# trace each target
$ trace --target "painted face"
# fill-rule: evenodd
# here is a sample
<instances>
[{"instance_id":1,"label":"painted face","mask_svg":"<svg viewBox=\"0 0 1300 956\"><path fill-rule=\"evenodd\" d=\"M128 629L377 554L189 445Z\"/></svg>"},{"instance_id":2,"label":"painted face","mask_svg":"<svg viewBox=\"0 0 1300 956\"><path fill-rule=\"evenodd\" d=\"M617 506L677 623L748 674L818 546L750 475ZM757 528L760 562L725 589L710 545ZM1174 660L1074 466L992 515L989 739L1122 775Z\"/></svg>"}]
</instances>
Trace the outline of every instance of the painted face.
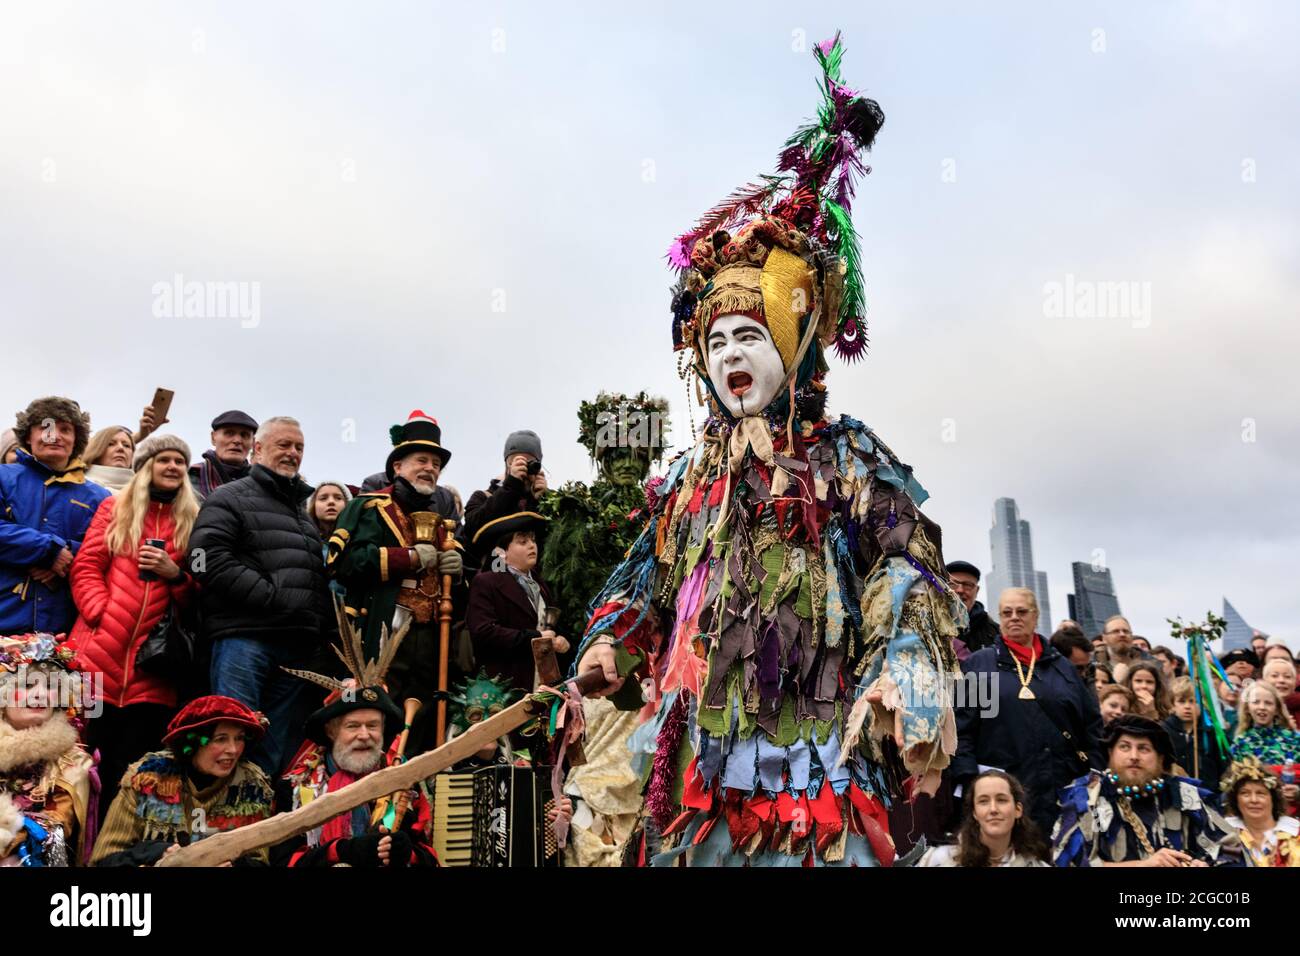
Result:
<instances>
[{"instance_id":1,"label":"painted face","mask_svg":"<svg viewBox=\"0 0 1300 956\"><path fill-rule=\"evenodd\" d=\"M1160 776L1160 756L1152 742L1145 738L1123 734L1111 750L1109 766L1125 786L1141 786Z\"/></svg>"},{"instance_id":2,"label":"painted face","mask_svg":"<svg viewBox=\"0 0 1300 956\"><path fill-rule=\"evenodd\" d=\"M201 773L220 778L228 777L234 770L242 756L247 742L246 732L240 725L228 722L219 722L214 728L207 744L201 746L194 754L193 765Z\"/></svg>"},{"instance_id":3,"label":"painted face","mask_svg":"<svg viewBox=\"0 0 1300 956\"><path fill-rule=\"evenodd\" d=\"M1108 723L1120 716L1128 713L1128 701L1122 694L1113 693L1100 703L1100 710L1104 723Z\"/></svg>"},{"instance_id":4,"label":"painted face","mask_svg":"<svg viewBox=\"0 0 1300 956\"><path fill-rule=\"evenodd\" d=\"M0 698L0 713L5 721L17 731L39 727L49 720L53 713L53 708L47 683L38 668L28 673L27 687L21 686L15 682L7 683Z\"/></svg>"},{"instance_id":5,"label":"painted face","mask_svg":"<svg viewBox=\"0 0 1300 956\"><path fill-rule=\"evenodd\" d=\"M727 410L736 418L758 414L774 399L786 376L781 357L766 327L760 322L747 316L731 314L719 317L712 323L707 340L707 361L710 380Z\"/></svg>"},{"instance_id":6,"label":"painted face","mask_svg":"<svg viewBox=\"0 0 1300 956\"><path fill-rule=\"evenodd\" d=\"M973 811L983 836L998 838L1004 837L1011 832L1016 822L1023 814L1023 806L1016 803L1007 781L997 777L984 777L974 783Z\"/></svg>"},{"instance_id":7,"label":"painted face","mask_svg":"<svg viewBox=\"0 0 1300 956\"><path fill-rule=\"evenodd\" d=\"M130 467L134 449L134 445L130 434L124 431L118 431L111 439L105 451L96 464L112 467L125 468Z\"/></svg>"},{"instance_id":8,"label":"painted face","mask_svg":"<svg viewBox=\"0 0 1300 956\"><path fill-rule=\"evenodd\" d=\"M175 491L186 479L188 463L178 451L162 451L151 460L151 483L153 487L161 491Z\"/></svg>"}]
</instances>

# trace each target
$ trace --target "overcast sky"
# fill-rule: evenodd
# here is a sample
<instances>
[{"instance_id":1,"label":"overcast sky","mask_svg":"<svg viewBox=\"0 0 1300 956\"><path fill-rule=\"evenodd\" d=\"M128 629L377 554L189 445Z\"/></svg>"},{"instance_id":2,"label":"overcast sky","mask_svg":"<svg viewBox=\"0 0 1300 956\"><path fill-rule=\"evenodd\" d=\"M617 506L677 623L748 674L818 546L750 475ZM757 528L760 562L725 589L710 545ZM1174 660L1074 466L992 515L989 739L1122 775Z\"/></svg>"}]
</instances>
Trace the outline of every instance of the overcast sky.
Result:
<instances>
[{"instance_id":1,"label":"overcast sky","mask_svg":"<svg viewBox=\"0 0 1300 956\"><path fill-rule=\"evenodd\" d=\"M159 384L177 391L170 427L202 452L212 415L227 408L300 417L306 428L305 476L356 481L383 465L388 427L419 407L440 419L453 459L443 478L467 495L499 471L502 439L515 427L539 431L552 484L591 475L574 420L577 402L601 389L652 390L670 398L678 447L689 443L689 407L671 355L666 250L672 237L738 184L771 169L781 142L818 104L812 42L844 30L846 80L879 100L887 117L856 207L868 288L871 354L853 368L832 359L831 408L872 424L933 494L925 510L943 526L945 555L987 565L993 499L1013 496L1032 525L1036 564L1048 573L1054 619L1064 617L1071 560L1106 563L1137 632L1163 638L1168 615L1200 618L1226 595L1254 626L1300 643L1295 566L1300 555L1300 411L1297 407L1299 19L1294 3L635 4L618 11L599 4L224 3L0 3L0 308L4 317L0 393L7 414L41 393L71 394L93 413L95 426L134 421ZM179 275L184 282L239 282L250 310L188 316L159 292ZM1106 301L1104 283L1129 283L1127 300Z\"/></svg>"}]
</instances>

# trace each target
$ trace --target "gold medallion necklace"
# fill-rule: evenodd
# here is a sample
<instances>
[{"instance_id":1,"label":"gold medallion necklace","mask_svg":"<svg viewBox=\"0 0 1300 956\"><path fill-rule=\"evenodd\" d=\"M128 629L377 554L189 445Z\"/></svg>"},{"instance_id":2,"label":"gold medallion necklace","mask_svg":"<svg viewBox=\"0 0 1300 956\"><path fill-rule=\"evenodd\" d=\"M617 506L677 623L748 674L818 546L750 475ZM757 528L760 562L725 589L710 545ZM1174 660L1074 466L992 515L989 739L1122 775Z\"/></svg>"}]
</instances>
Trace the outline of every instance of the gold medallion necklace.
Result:
<instances>
[{"instance_id":1,"label":"gold medallion necklace","mask_svg":"<svg viewBox=\"0 0 1300 956\"><path fill-rule=\"evenodd\" d=\"M1021 689L1018 694L1018 698L1024 700L1035 700L1035 695L1029 686L1032 679L1038 655L1033 652L1032 636L1031 638L1029 671L1027 676L1025 673L1016 654L1008 646L1008 652L1013 660L1021 685Z\"/></svg>"}]
</instances>

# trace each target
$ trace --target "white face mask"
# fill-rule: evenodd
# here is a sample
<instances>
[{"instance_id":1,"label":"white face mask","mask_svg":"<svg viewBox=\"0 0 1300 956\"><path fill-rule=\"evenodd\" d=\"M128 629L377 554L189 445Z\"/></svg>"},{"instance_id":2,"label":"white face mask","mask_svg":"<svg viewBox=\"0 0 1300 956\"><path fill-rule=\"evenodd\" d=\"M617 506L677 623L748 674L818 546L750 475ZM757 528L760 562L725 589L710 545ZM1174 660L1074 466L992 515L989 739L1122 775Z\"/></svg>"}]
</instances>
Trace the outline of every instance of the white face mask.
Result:
<instances>
[{"instance_id":1,"label":"white face mask","mask_svg":"<svg viewBox=\"0 0 1300 956\"><path fill-rule=\"evenodd\" d=\"M775 398L786 377L781 356L765 326L749 316L732 314L718 317L711 326L706 343L709 376L716 392L729 412L737 418L758 414Z\"/></svg>"}]
</instances>

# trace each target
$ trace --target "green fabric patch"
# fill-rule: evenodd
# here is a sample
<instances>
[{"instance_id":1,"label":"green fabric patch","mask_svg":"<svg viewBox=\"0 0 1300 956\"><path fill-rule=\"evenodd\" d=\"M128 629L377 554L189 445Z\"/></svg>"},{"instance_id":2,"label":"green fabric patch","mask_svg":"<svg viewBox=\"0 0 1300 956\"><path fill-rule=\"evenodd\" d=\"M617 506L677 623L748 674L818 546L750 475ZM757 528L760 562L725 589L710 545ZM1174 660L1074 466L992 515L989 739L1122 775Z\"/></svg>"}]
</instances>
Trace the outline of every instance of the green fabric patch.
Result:
<instances>
[{"instance_id":1,"label":"green fabric patch","mask_svg":"<svg viewBox=\"0 0 1300 956\"><path fill-rule=\"evenodd\" d=\"M625 711L639 710L644 706L641 685L634 672L644 663L641 655L629 652L621 642L614 645L615 649L616 665L619 675L627 678L622 687L608 698L617 709Z\"/></svg>"}]
</instances>

